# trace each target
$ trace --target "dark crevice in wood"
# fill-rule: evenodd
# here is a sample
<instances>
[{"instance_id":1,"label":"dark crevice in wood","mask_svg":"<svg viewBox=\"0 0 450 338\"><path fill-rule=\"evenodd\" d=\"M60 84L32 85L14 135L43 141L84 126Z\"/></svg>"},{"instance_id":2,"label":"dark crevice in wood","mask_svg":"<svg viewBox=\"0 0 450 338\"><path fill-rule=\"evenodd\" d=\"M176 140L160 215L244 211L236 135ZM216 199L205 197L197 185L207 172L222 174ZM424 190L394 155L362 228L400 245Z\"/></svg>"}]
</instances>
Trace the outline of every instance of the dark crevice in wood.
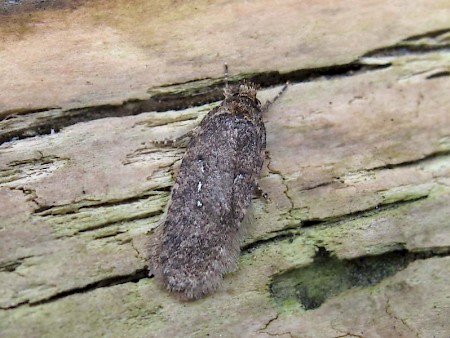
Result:
<instances>
[{"instance_id":1,"label":"dark crevice in wood","mask_svg":"<svg viewBox=\"0 0 450 338\"><path fill-rule=\"evenodd\" d=\"M116 104L108 104L64 110L56 109L49 111L37 110L23 111L19 114L13 114L4 119L4 127L0 125L4 131L0 133L0 144L12 140L54 133L59 131L63 128L79 122L85 122L108 117L119 117L135 115L144 112L161 112L171 110L179 110L214 102L223 99L223 90L224 84L223 79L200 79L189 82L164 86L149 90L149 99L132 99ZM359 73L386 68L391 65L367 65L357 61L346 64L309 69L302 69L282 74L277 71L272 71L255 74L245 74L229 79L230 84L237 83L243 80L250 81L258 84L263 88L284 84L288 81L294 83L311 81L323 78L349 76ZM25 115L45 114L45 118L36 118L28 125L24 125ZM16 118L21 123L14 126Z\"/></svg>"},{"instance_id":2,"label":"dark crevice in wood","mask_svg":"<svg viewBox=\"0 0 450 338\"><path fill-rule=\"evenodd\" d=\"M24 13L28 13L58 9L75 9L80 6L86 2L85 0L54 0L50 1L42 0L35 1L15 0L9 0L7 1L3 1L3 5L0 5L0 17L1 15L3 20L9 16L13 17L18 14Z\"/></svg>"},{"instance_id":3,"label":"dark crevice in wood","mask_svg":"<svg viewBox=\"0 0 450 338\"><path fill-rule=\"evenodd\" d=\"M120 224L124 222L130 222L142 219L144 219L161 215L164 213L164 210L156 210L158 211L154 211L146 213L145 213L127 218L123 218L117 221L113 221L107 222L93 226L81 229L78 230L77 233L81 233L99 230L116 224Z\"/></svg>"},{"instance_id":4,"label":"dark crevice in wood","mask_svg":"<svg viewBox=\"0 0 450 338\"><path fill-rule=\"evenodd\" d=\"M450 44L435 46L423 44L419 45L396 45L398 46L380 48L362 55L362 57L391 57L402 56L412 54L421 54L447 50L450 51Z\"/></svg>"},{"instance_id":5,"label":"dark crevice in wood","mask_svg":"<svg viewBox=\"0 0 450 338\"><path fill-rule=\"evenodd\" d=\"M419 40L425 38L433 38L433 39L446 34L449 33L450 33L450 28L444 28L446 29L441 29L420 34L409 37L403 40L404 41L412 41Z\"/></svg>"},{"instance_id":6,"label":"dark crevice in wood","mask_svg":"<svg viewBox=\"0 0 450 338\"><path fill-rule=\"evenodd\" d=\"M5 111L1 112L1 116L0 121L5 121L14 118L25 116L29 114L33 114L41 112L45 112L53 110L61 110L61 107L40 107L42 108L24 109L16 109L8 111Z\"/></svg>"},{"instance_id":7,"label":"dark crevice in wood","mask_svg":"<svg viewBox=\"0 0 450 338\"><path fill-rule=\"evenodd\" d=\"M450 71L440 71L442 72L437 72L433 74L426 77L427 81L429 79L433 79L438 78L450 76Z\"/></svg>"},{"instance_id":8,"label":"dark crevice in wood","mask_svg":"<svg viewBox=\"0 0 450 338\"><path fill-rule=\"evenodd\" d=\"M304 228L311 227L323 224L328 221L322 219L308 219L310 220L305 220L301 222L301 226Z\"/></svg>"},{"instance_id":9,"label":"dark crevice in wood","mask_svg":"<svg viewBox=\"0 0 450 338\"><path fill-rule=\"evenodd\" d=\"M111 276L104 279L87 284L87 285L59 292L45 299L37 301L24 301L8 307L1 307L1 309L8 310L17 308L24 305L28 305L32 307L53 302L72 295L84 293L92 291L101 288L109 287L122 284L129 283L129 282L136 283L145 278L149 278L147 268L141 268L143 269L138 269L133 272L129 274L116 276Z\"/></svg>"},{"instance_id":10,"label":"dark crevice in wood","mask_svg":"<svg viewBox=\"0 0 450 338\"><path fill-rule=\"evenodd\" d=\"M301 222L279 230L269 233L267 237L247 244L242 247L242 252L250 252L256 248L266 244L288 239L294 240L294 238L302 235L304 229L319 226L333 226L344 222L348 222L357 219L366 218L372 216L376 213L380 213L389 210L397 208L400 206L414 203L418 201L426 199L428 195L415 198L414 199L402 200L387 204L378 205L372 208L354 212L339 216L321 219L312 219L302 220Z\"/></svg>"},{"instance_id":11,"label":"dark crevice in wood","mask_svg":"<svg viewBox=\"0 0 450 338\"><path fill-rule=\"evenodd\" d=\"M428 195L420 196L419 197L401 200L396 201L391 203L381 204L375 206L371 208L357 211L343 215L339 216L321 219L310 219L301 221L301 227L306 228L321 225L330 225L339 223L346 222L356 219L366 218L372 216L376 213L380 213L389 210L397 208L402 205L411 204L428 198Z\"/></svg>"},{"instance_id":12,"label":"dark crevice in wood","mask_svg":"<svg viewBox=\"0 0 450 338\"><path fill-rule=\"evenodd\" d=\"M114 286L122 284L131 282L136 283L145 278L148 278L148 272L146 268L142 268L144 269L139 269L129 274L118 276L113 276L88 284L84 286L68 290L55 294L50 297L46 299L35 302L29 302L29 306L35 306L48 303L76 294L84 293L92 291L96 289Z\"/></svg>"},{"instance_id":13,"label":"dark crevice in wood","mask_svg":"<svg viewBox=\"0 0 450 338\"><path fill-rule=\"evenodd\" d=\"M277 232L273 232L274 235L268 238L257 240L247 244L241 247L241 252L244 253L249 253L253 251L255 249L261 246L266 244L273 243L289 239L289 240L293 240L297 235L298 237L298 230L296 231L291 231L292 229L285 228L282 230Z\"/></svg>"},{"instance_id":14,"label":"dark crevice in wood","mask_svg":"<svg viewBox=\"0 0 450 338\"><path fill-rule=\"evenodd\" d=\"M376 49L365 54L361 57L390 57L401 56L411 54L419 54L430 53L430 52L450 50L450 45L445 36L450 33L450 29L447 28L429 32L422 34L409 37L403 40L399 43L393 46L384 47ZM434 44L429 41L425 41L421 42L419 41L424 39L433 40ZM440 37L444 38L440 42Z\"/></svg>"},{"instance_id":15,"label":"dark crevice in wood","mask_svg":"<svg viewBox=\"0 0 450 338\"><path fill-rule=\"evenodd\" d=\"M0 306L0 309L5 310L9 310L17 308L23 305L25 305L29 304L29 301L27 300L23 301L22 301L11 306Z\"/></svg>"},{"instance_id":16,"label":"dark crevice in wood","mask_svg":"<svg viewBox=\"0 0 450 338\"><path fill-rule=\"evenodd\" d=\"M24 257L17 258L12 261L8 261L0 262L0 272L14 272L18 267L22 265L22 264L27 258L34 257L33 255L29 255L27 256L22 256Z\"/></svg>"},{"instance_id":17,"label":"dark crevice in wood","mask_svg":"<svg viewBox=\"0 0 450 338\"><path fill-rule=\"evenodd\" d=\"M163 195L158 193L165 193L170 192L171 187L166 188L152 190L147 193L138 196L134 196L127 198L118 200L100 201L90 201L86 200L87 204L85 205L72 205L74 206L67 205L43 206L35 210L33 213L43 217L47 216L75 214L81 210L86 209L92 208L111 207L129 204L135 202L137 202L141 200L145 200L152 196L157 197L158 195L163 196ZM65 207L68 208L64 210L59 210ZM76 204L79 204L83 201L81 201Z\"/></svg>"},{"instance_id":18,"label":"dark crevice in wood","mask_svg":"<svg viewBox=\"0 0 450 338\"><path fill-rule=\"evenodd\" d=\"M370 171L375 171L387 169L391 169L402 168L410 166L415 166L426 161L435 159L439 157L441 157L450 156L450 151L448 150L444 150L446 151L441 151L433 152L429 154L425 154L425 155L419 158L414 159L397 163L382 165L384 166L375 167L368 170Z\"/></svg>"}]
</instances>

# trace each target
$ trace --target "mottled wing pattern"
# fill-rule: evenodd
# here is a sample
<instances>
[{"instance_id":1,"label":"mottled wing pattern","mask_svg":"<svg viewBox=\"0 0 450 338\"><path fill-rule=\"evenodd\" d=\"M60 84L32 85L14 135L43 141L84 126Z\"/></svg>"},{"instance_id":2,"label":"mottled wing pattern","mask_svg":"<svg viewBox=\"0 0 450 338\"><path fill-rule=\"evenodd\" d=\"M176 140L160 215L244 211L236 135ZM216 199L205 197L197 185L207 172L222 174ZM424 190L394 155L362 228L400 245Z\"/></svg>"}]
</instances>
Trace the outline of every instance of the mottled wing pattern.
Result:
<instances>
[{"instance_id":1,"label":"mottled wing pattern","mask_svg":"<svg viewBox=\"0 0 450 338\"><path fill-rule=\"evenodd\" d=\"M197 133L192 139L184 156L176 182L172 190L171 202L161 232L152 271L167 289L177 294L184 299L196 299L215 290L219 285L224 274L235 269L242 239L240 225L251 200L264 159L265 143L265 129L262 121L260 105L256 98L256 90L249 95L239 90L229 95L220 106L209 113L201 123Z\"/></svg>"}]
</instances>

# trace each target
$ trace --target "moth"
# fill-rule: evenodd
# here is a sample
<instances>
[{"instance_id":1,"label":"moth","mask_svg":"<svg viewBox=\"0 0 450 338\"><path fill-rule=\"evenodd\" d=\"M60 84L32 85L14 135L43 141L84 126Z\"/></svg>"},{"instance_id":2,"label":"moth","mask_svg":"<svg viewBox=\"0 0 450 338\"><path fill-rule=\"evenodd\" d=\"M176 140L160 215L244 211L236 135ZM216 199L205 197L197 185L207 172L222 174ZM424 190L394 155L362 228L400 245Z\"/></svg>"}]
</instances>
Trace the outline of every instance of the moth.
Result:
<instances>
[{"instance_id":1,"label":"moth","mask_svg":"<svg viewBox=\"0 0 450 338\"><path fill-rule=\"evenodd\" d=\"M225 274L236 270L244 230L242 222L257 187L258 178L265 158L266 142L266 131L262 117L265 108L257 98L257 87L252 83L247 82L234 86L227 86L224 91L225 98L221 104L208 113L194 132L182 161L176 181L171 191L171 198L164 221L156 232L149 267L150 271L164 288L175 294L182 300L193 300L214 292L219 286Z\"/></svg>"}]
</instances>

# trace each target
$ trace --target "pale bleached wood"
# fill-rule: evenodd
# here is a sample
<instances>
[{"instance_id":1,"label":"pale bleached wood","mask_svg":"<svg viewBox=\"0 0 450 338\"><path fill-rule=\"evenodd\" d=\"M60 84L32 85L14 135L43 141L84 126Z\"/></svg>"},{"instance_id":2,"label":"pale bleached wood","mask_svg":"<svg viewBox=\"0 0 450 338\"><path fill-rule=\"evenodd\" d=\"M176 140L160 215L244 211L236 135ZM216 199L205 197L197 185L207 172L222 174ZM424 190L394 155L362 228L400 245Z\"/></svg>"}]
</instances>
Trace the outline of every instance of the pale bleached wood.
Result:
<instances>
[{"instance_id":1,"label":"pale bleached wood","mask_svg":"<svg viewBox=\"0 0 450 338\"><path fill-rule=\"evenodd\" d=\"M367 68L346 76L329 76L291 85L265 116L269 153L260 184L271 200L255 199L238 271L226 277L222 286L215 295L192 303L181 303L156 286L145 273L148 242L164 211L184 148L156 146L152 141L179 136L194 128L215 103L176 111L145 112L132 116L111 117L73 124L57 132L3 143L0 147L0 331L5 337L118 336L140 337L187 336L305 337L354 335L365 336L444 336L450 329L447 323L450 233L450 114L449 80L448 31L433 33L447 12L442 10L435 20L425 20L430 13L422 8L422 20L402 17L390 36L367 20L372 40L361 30L353 35L368 43L340 53L349 61L357 54L368 54L358 62L363 65L391 65L377 70ZM350 289L329 298L317 309L308 309L291 295L300 294L291 273L310 273L327 281L327 273L341 262L351 265L377 255L386 268L378 272L364 270L354 278L382 279L375 285ZM391 18L393 2L373 2L333 10L320 2L301 6L318 27L331 27L359 11L362 18L368 18L367 6L378 11L373 16ZM130 83L154 84L146 78L120 78L130 70L117 67L110 83L116 94L108 97L99 85L91 98L76 90L68 96L65 88L44 104L55 107L77 95L81 108L100 98L105 103L122 107L117 97L131 97L124 87ZM278 57L280 50L272 51L272 62L264 62L262 47L250 63L239 66L248 73L257 69L279 72L306 69L297 45L296 56L286 57L286 67ZM258 12L261 18L273 16L265 4L217 4L200 8L201 12L238 7L237 13ZM187 70L198 62L185 55L181 64L173 63L174 78L162 77L154 83L163 84L197 78ZM175 97L203 88L214 92L214 79L157 89ZM40 12L45 24L35 32L37 42L48 24L45 18L76 15L92 20L88 5L75 10ZM323 59L317 58L318 50L306 52L311 63L333 67L344 61L325 49ZM40 118L71 111L67 107L19 117L25 129ZM280 30L276 36L292 49L295 29ZM409 46L419 45L421 50L409 49L399 54L396 43L422 32L425 36L408 39ZM191 29L183 18L173 17L174 32ZM261 101L275 96L279 87L259 91ZM2 122L6 133L19 123L16 116ZM337 284L358 286L337 270L332 270L340 279ZM280 5L271 10L279 15L300 7ZM271 25L257 39L271 45ZM36 85L29 84L27 99L34 100ZM427 3L429 12L444 5L439 1ZM124 28L146 31L147 22ZM346 41L345 36L337 34L323 41ZM66 61L51 59L48 64L60 68ZM375 46L389 47L388 41L393 41L393 48L374 52ZM213 75L211 59L202 76ZM80 34L80 45L96 36ZM316 34L295 37L304 44ZM6 54L21 46L16 40ZM112 8L113 13L123 7L120 3ZM86 74L82 72L74 77L80 81ZM66 29L73 33L74 26L69 23ZM91 68L100 62L93 57ZM404 3L403 11L413 10ZM327 26L332 11L334 20ZM278 285L287 285L282 293ZM26 99L20 107L28 108ZM319 290L322 297L329 290Z\"/></svg>"}]
</instances>

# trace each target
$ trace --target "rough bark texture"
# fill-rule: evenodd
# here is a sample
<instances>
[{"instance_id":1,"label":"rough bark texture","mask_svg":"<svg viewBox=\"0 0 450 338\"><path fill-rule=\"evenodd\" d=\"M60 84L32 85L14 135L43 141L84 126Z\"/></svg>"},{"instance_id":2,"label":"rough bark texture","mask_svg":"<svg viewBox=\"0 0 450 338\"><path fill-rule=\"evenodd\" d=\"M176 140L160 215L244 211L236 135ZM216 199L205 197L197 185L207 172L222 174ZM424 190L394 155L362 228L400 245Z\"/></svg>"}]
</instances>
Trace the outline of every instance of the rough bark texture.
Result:
<instances>
[{"instance_id":1,"label":"rough bark texture","mask_svg":"<svg viewBox=\"0 0 450 338\"><path fill-rule=\"evenodd\" d=\"M273 337L449 337L450 277L450 8L448 0L386 1L247 1L174 3L157 1L30 1L4 2L0 10L0 239L0 336L5 337L173 337ZM224 60L230 65L234 80L245 78L261 83L260 100L271 99L287 79L293 83L265 117L269 157L264 166L260 185L271 200L253 199L250 229L242 248L238 271L226 277L218 293L195 302L181 302L160 289L145 271L149 241L163 214L184 148L156 146L152 141L179 136L193 129L220 98L221 71Z\"/></svg>"}]
</instances>

